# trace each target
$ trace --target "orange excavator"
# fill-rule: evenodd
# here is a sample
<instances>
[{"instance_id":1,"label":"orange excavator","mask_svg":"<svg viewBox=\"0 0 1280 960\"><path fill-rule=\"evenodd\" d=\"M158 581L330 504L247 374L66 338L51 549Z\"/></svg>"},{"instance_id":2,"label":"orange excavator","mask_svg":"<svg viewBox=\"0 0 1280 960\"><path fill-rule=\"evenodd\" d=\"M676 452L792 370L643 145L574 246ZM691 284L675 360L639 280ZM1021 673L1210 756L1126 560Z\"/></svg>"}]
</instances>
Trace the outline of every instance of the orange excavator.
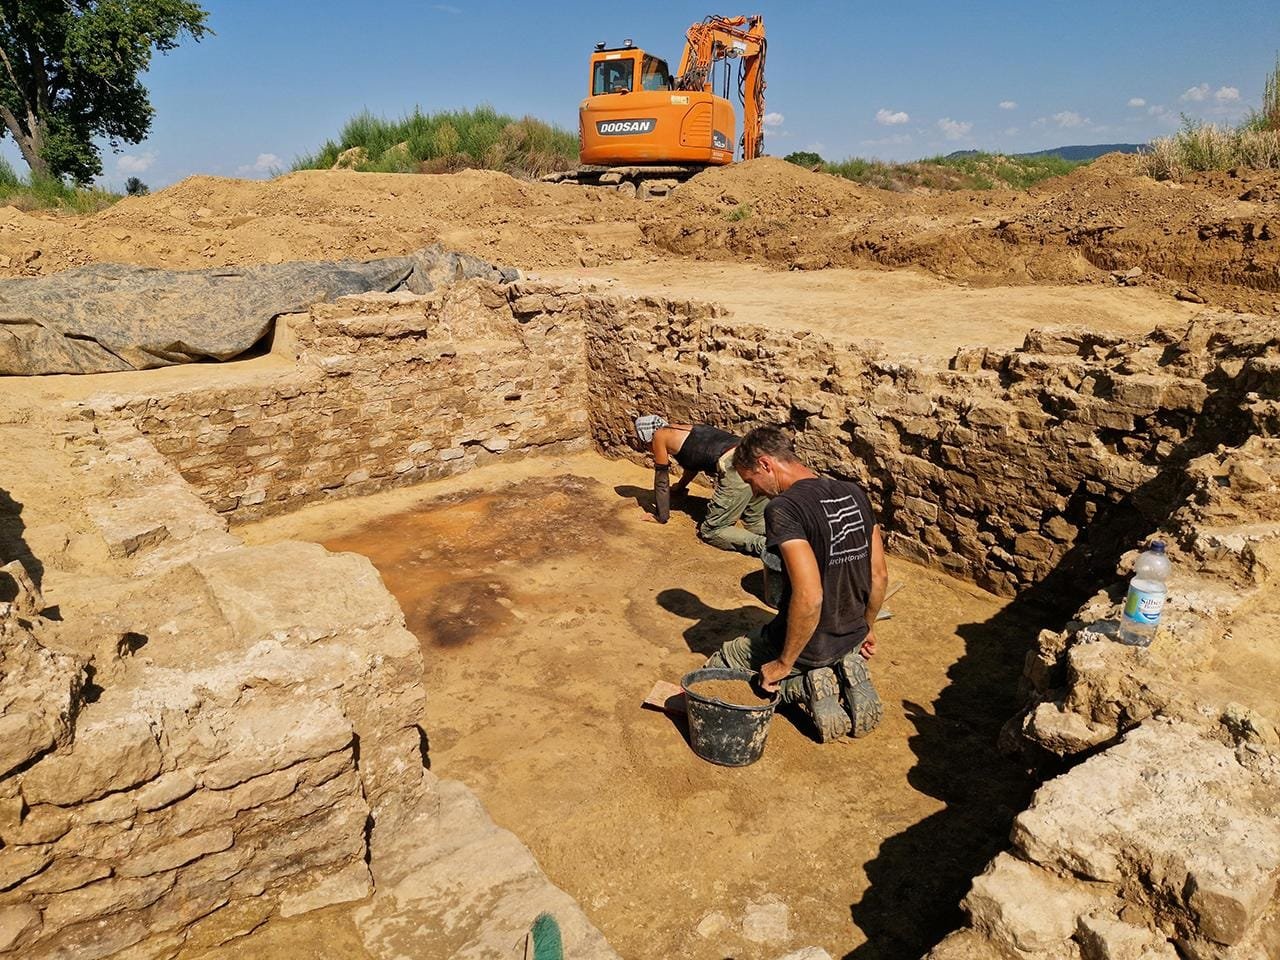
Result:
<instances>
[{"instance_id":1,"label":"orange excavator","mask_svg":"<svg viewBox=\"0 0 1280 960\"><path fill-rule=\"evenodd\" d=\"M575 172L552 174L547 179L610 186L644 196L663 196L679 182L708 167L734 163L735 154L744 161L761 155L763 147L766 38L762 16L708 17L688 28L678 73L671 75L667 62L634 46L629 38L620 48L598 43L591 58L589 95L580 104L580 166ZM736 138L735 113L729 96L733 87L743 111L743 133Z\"/></svg>"}]
</instances>

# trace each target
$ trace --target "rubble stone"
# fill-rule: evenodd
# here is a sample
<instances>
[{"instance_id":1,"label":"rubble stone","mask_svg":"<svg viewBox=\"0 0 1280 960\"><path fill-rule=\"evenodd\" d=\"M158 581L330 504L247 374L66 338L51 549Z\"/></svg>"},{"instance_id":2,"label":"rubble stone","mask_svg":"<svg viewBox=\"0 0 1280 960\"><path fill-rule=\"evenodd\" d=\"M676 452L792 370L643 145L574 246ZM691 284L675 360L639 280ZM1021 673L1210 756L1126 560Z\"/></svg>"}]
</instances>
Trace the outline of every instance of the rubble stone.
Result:
<instances>
[{"instance_id":1,"label":"rubble stone","mask_svg":"<svg viewBox=\"0 0 1280 960\"><path fill-rule=\"evenodd\" d=\"M784 942L790 938L789 918L791 913L784 901L773 895L769 895L762 899L748 904L743 917L741 930L743 938L750 942L759 944Z\"/></svg>"}]
</instances>

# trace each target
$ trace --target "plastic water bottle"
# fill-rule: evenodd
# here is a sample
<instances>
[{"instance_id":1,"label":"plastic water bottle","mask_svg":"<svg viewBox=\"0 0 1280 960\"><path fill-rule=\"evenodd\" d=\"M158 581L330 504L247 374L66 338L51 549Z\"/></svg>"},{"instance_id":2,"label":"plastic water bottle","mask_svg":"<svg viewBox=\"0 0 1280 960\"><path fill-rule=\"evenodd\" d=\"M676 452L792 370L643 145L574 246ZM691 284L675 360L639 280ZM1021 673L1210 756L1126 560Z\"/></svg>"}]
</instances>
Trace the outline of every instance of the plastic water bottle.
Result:
<instances>
[{"instance_id":1,"label":"plastic water bottle","mask_svg":"<svg viewBox=\"0 0 1280 960\"><path fill-rule=\"evenodd\" d=\"M1125 644L1148 647L1155 635L1167 594L1166 582L1171 572L1171 566L1162 541L1153 541L1137 559L1134 575L1131 579L1117 638Z\"/></svg>"}]
</instances>

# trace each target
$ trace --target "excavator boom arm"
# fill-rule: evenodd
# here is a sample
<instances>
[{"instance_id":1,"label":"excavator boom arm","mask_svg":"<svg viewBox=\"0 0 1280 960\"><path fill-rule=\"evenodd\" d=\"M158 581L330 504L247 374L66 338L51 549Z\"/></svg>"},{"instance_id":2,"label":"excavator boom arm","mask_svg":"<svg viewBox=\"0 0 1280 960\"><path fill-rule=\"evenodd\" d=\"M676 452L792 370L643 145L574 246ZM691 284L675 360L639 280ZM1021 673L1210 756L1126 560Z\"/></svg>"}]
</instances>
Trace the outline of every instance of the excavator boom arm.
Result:
<instances>
[{"instance_id":1,"label":"excavator boom arm","mask_svg":"<svg viewBox=\"0 0 1280 960\"><path fill-rule=\"evenodd\" d=\"M688 29L675 86L682 90L711 90L710 73L716 61L741 57L742 70L739 94L743 105L743 160L749 160L761 155L763 145L764 92L765 88L764 67L766 48L765 31L762 17L756 15L728 18L711 15Z\"/></svg>"}]
</instances>

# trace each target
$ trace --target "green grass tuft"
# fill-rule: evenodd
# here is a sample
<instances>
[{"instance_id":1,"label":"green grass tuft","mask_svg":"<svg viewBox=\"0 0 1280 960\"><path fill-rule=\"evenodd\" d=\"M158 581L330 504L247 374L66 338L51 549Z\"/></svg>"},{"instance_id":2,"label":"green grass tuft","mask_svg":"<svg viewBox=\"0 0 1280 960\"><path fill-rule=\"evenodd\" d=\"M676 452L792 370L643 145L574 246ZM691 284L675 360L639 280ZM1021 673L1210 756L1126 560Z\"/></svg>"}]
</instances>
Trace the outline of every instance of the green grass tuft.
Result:
<instances>
[{"instance_id":1,"label":"green grass tuft","mask_svg":"<svg viewBox=\"0 0 1280 960\"><path fill-rule=\"evenodd\" d=\"M327 141L315 153L298 158L291 169L331 169L343 153L358 147L362 152L351 168L367 172L450 172L471 168L491 169L532 177L575 166L578 160L578 135L532 117L518 119L498 113L487 105L473 109L425 114L418 109L397 121L386 120L366 111L351 118L341 130L337 141Z\"/></svg>"},{"instance_id":2,"label":"green grass tuft","mask_svg":"<svg viewBox=\"0 0 1280 960\"><path fill-rule=\"evenodd\" d=\"M1237 168L1275 170L1280 168L1280 57L1265 83L1261 109L1253 111L1241 125L1235 128L1197 122L1184 115L1181 128L1174 136L1153 139L1151 151L1144 159L1144 172L1157 179L1177 180L1196 172Z\"/></svg>"},{"instance_id":3,"label":"green grass tuft","mask_svg":"<svg viewBox=\"0 0 1280 960\"><path fill-rule=\"evenodd\" d=\"M122 196L100 189L71 186L59 179L32 174L25 178L18 174L4 158L0 156L0 206L12 206L25 211L49 209L70 213L84 215L95 213L115 203Z\"/></svg>"},{"instance_id":4,"label":"green grass tuft","mask_svg":"<svg viewBox=\"0 0 1280 960\"><path fill-rule=\"evenodd\" d=\"M1182 129L1172 136L1153 140L1151 152L1144 157L1144 171L1156 179L1177 180L1196 172L1237 168L1262 169L1280 169L1280 130L1254 129L1248 123L1236 129L1207 124L1197 124L1185 117Z\"/></svg>"},{"instance_id":5,"label":"green grass tuft","mask_svg":"<svg viewBox=\"0 0 1280 960\"><path fill-rule=\"evenodd\" d=\"M1011 156L982 152L975 152L956 156L937 156L906 163L889 163L861 158L852 158L838 162L824 162L821 167L823 171L866 185L884 189L902 191L920 188L944 191L1006 189L1026 189L1047 179L1068 173L1084 164L1054 156Z\"/></svg>"},{"instance_id":6,"label":"green grass tuft","mask_svg":"<svg viewBox=\"0 0 1280 960\"><path fill-rule=\"evenodd\" d=\"M752 205L748 203L741 203L725 214L726 219L733 222L739 222L748 219L752 213Z\"/></svg>"}]
</instances>

